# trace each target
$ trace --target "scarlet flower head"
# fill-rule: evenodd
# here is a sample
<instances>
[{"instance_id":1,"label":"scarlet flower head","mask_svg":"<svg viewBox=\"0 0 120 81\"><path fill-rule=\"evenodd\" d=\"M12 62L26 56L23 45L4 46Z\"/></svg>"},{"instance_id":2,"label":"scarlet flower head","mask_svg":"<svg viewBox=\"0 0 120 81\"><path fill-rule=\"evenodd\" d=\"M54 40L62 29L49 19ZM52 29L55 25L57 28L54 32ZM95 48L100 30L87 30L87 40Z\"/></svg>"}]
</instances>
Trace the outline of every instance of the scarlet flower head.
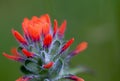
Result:
<instances>
[{"instance_id":1,"label":"scarlet flower head","mask_svg":"<svg viewBox=\"0 0 120 81\"><path fill-rule=\"evenodd\" d=\"M46 15L43 15L40 17L39 18L35 16L33 16L31 20L30 20L26 18L24 20L22 24L22 29L23 27L24 33L25 35L29 37L27 38L29 38L34 41L39 41L41 36L43 35L47 35L49 33L50 29L50 19L48 14L44 14Z\"/></svg>"},{"instance_id":2,"label":"scarlet flower head","mask_svg":"<svg viewBox=\"0 0 120 81\"><path fill-rule=\"evenodd\" d=\"M13 29L12 28L12 33L13 35L20 45L18 48L14 48L11 50L12 54L13 55L6 54L8 53L3 53L3 57L4 56L9 59L14 60L21 63L21 70L24 74L25 75L21 77L16 80L17 81L32 81L30 80L39 81L57 81L63 79L69 79L75 81L84 81L83 79L78 77L74 75L69 75L72 73L69 73L69 65L68 67L69 62L68 59L70 60L72 57L83 51L87 48L87 42L83 42L78 45L73 51L69 53L69 47L73 44L74 40L74 38L69 39L71 40L65 41L64 38L63 40L66 29L67 22L65 19L63 22L59 27L56 18L54 21L53 29L52 26L51 21L49 15L47 14L45 14L39 17L35 16L34 16L30 19L26 18L25 17L22 23L23 35L22 35L17 31Z\"/></svg>"}]
</instances>

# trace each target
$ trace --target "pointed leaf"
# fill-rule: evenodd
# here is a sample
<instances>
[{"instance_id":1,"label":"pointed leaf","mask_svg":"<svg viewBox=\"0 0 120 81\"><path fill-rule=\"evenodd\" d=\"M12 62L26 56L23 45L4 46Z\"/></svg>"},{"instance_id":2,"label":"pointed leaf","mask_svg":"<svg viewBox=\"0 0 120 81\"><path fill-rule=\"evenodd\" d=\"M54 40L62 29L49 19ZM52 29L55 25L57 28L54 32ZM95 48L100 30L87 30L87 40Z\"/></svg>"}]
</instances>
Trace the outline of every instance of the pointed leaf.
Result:
<instances>
[{"instance_id":1,"label":"pointed leaf","mask_svg":"<svg viewBox=\"0 0 120 81\"><path fill-rule=\"evenodd\" d=\"M31 74L33 72L31 72L24 67L25 66L21 66L20 69L22 73L27 74Z\"/></svg>"},{"instance_id":2,"label":"pointed leaf","mask_svg":"<svg viewBox=\"0 0 120 81\"><path fill-rule=\"evenodd\" d=\"M39 65L29 60L26 60L25 63L25 68L31 72L36 73L34 74L38 74L41 69Z\"/></svg>"},{"instance_id":3,"label":"pointed leaf","mask_svg":"<svg viewBox=\"0 0 120 81\"><path fill-rule=\"evenodd\" d=\"M63 66L63 61L60 59L59 59L55 62L54 67L51 68L50 74L50 78L53 78L57 76L61 73Z\"/></svg>"},{"instance_id":4,"label":"pointed leaf","mask_svg":"<svg viewBox=\"0 0 120 81\"><path fill-rule=\"evenodd\" d=\"M91 69L87 67L83 66L79 66L73 69L70 69L69 71L70 73L75 75L81 73L87 73L94 74L94 71Z\"/></svg>"}]
</instances>

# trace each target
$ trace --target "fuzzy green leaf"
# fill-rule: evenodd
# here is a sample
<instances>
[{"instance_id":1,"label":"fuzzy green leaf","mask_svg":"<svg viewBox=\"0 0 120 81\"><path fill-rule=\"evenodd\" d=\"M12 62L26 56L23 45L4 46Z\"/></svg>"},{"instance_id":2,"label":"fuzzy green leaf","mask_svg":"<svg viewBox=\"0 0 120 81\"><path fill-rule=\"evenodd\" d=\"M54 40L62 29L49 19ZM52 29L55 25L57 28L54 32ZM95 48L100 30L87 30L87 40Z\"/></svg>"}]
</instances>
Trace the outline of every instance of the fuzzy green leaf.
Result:
<instances>
[{"instance_id":1,"label":"fuzzy green leaf","mask_svg":"<svg viewBox=\"0 0 120 81\"><path fill-rule=\"evenodd\" d=\"M25 63L25 68L31 72L36 73L34 74L38 74L41 69L40 66L37 66L39 65L29 60L26 60Z\"/></svg>"},{"instance_id":2,"label":"fuzzy green leaf","mask_svg":"<svg viewBox=\"0 0 120 81\"><path fill-rule=\"evenodd\" d=\"M75 75L77 74L84 73L94 74L94 71L91 69L87 67L83 66L79 66L73 69L71 69L68 71L72 74L76 74Z\"/></svg>"},{"instance_id":3,"label":"fuzzy green leaf","mask_svg":"<svg viewBox=\"0 0 120 81\"><path fill-rule=\"evenodd\" d=\"M54 66L55 64L55 66L51 68L50 73L50 78L54 78L58 76L58 74L59 76L61 72L63 67L63 61L60 59L59 59L55 62Z\"/></svg>"},{"instance_id":4,"label":"fuzzy green leaf","mask_svg":"<svg viewBox=\"0 0 120 81\"><path fill-rule=\"evenodd\" d=\"M22 73L27 74L31 74L33 72L31 72L24 67L25 66L21 66L20 69Z\"/></svg>"}]
</instances>

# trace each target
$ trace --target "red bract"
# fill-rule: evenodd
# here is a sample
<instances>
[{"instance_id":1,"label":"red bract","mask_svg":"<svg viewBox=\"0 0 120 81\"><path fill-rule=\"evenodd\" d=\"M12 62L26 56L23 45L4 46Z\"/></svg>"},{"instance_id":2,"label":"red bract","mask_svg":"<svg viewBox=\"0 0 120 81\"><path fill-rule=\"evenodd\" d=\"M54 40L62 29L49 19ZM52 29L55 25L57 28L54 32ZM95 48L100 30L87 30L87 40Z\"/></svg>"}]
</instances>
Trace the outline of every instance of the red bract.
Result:
<instances>
[{"instance_id":1,"label":"red bract","mask_svg":"<svg viewBox=\"0 0 120 81\"><path fill-rule=\"evenodd\" d=\"M40 40L40 36L42 31L41 32L42 28L41 26L40 28L40 24L35 24L35 27L32 26L34 25L29 25L27 30L29 34L29 37L34 41L39 41Z\"/></svg>"},{"instance_id":2,"label":"red bract","mask_svg":"<svg viewBox=\"0 0 120 81\"><path fill-rule=\"evenodd\" d=\"M44 39L43 42L43 43L45 47L49 47L52 41L52 36L49 34L47 34Z\"/></svg>"},{"instance_id":3,"label":"red bract","mask_svg":"<svg viewBox=\"0 0 120 81\"><path fill-rule=\"evenodd\" d=\"M42 68L49 69L53 66L54 62L50 62L48 63L42 66L44 67Z\"/></svg>"},{"instance_id":4,"label":"red bract","mask_svg":"<svg viewBox=\"0 0 120 81\"><path fill-rule=\"evenodd\" d=\"M39 41L40 40L40 36L43 34L44 35L48 34L50 30L50 19L48 15L49 14L44 14L46 15L43 15L39 18L35 16L33 16L31 20L30 20L26 18L24 20L22 24L22 27L24 31L24 34L29 37L34 41Z\"/></svg>"},{"instance_id":5,"label":"red bract","mask_svg":"<svg viewBox=\"0 0 120 81\"><path fill-rule=\"evenodd\" d=\"M25 76L19 78L15 81L28 81L32 78L27 77L23 77Z\"/></svg>"},{"instance_id":6,"label":"red bract","mask_svg":"<svg viewBox=\"0 0 120 81\"><path fill-rule=\"evenodd\" d=\"M4 56L9 59L21 62L22 61L24 60L19 54L16 49L17 48L13 48L11 51L13 55L10 55L6 53L3 53L3 57Z\"/></svg>"},{"instance_id":7,"label":"red bract","mask_svg":"<svg viewBox=\"0 0 120 81\"><path fill-rule=\"evenodd\" d=\"M12 32L14 36L18 41L19 42L23 44L27 44L27 42L23 36L18 32L16 30L12 29Z\"/></svg>"},{"instance_id":8,"label":"red bract","mask_svg":"<svg viewBox=\"0 0 120 81\"><path fill-rule=\"evenodd\" d=\"M65 43L65 44L62 48L60 53L61 53L67 49L69 46L70 48L70 45L74 42L74 38L71 39Z\"/></svg>"},{"instance_id":9,"label":"red bract","mask_svg":"<svg viewBox=\"0 0 120 81\"><path fill-rule=\"evenodd\" d=\"M25 56L29 57L33 57L34 55L34 54L30 52L25 49L22 49L22 53L23 52Z\"/></svg>"},{"instance_id":10,"label":"red bract","mask_svg":"<svg viewBox=\"0 0 120 81\"><path fill-rule=\"evenodd\" d=\"M73 54L75 55L83 51L87 48L88 44L87 42L83 42L79 44L78 45L74 51Z\"/></svg>"},{"instance_id":11,"label":"red bract","mask_svg":"<svg viewBox=\"0 0 120 81\"><path fill-rule=\"evenodd\" d=\"M85 80L81 78L73 75L68 78L69 79L76 81L83 81Z\"/></svg>"},{"instance_id":12,"label":"red bract","mask_svg":"<svg viewBox=\"0 0 120 81\"><path fill-rule=\"evenodd\" d=\"M15 56L20 56L19 53L18 53L16 48L12 48L11 51L11 53Z\"/></svg>"},{"instance_id":13,"label":"red bract","mask_svg":"<svg viewBox=\"0 0 120 81\"><path fill-rule=\"evenodd\" d=\"M61 25L58 31L58 36L61 38L63 38L65 30L66 30L66 26L67 22L65 19L64 21Z\"/></svg>"},{"instance_id":14,"label":"red bract","mask_svg":"<svg viewBox=\"0 0 120 81\"><path fill-rule=\"evenodd\" d=\"M58 23L56 19L54 21L54 27L53 31L54 29L53 36L54 37L56 35L58 27Z\"/></svg>"},{"instance_id":15,"label":"red bract","mask_svg":"<svg viewBox=\"0 0 120 81\"><path fill-rule=\"evenodd\" d=\"M48 34L50 30L50 24L51 26L50 18L48 14L46 14L40 17L40 21L42 25L42 29L43 27L42 32L44 36Z\"/></svg>"}]
</instances>

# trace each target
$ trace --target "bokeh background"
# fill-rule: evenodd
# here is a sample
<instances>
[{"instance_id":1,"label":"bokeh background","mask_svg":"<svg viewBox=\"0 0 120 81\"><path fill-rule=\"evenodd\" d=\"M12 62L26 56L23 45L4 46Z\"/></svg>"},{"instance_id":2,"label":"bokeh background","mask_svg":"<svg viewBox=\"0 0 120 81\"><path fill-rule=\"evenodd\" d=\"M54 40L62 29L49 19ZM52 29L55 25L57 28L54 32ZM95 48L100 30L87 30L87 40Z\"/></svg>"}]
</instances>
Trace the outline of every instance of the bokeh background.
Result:
<instances>
[{"instance_id":1,"label":"bokeh background","mask_svg":"<svg viewBox=\"0 0 120 81\"><path fill-rule=\"evenodd\" d=\"M75 41L71 48L72 49L74 49L77 44L82 41L88 41L89 45L88 49L72 59L72 67L74 67L78 65L84 65L90 68L95 71L95 75L82 73L82 74L78 75L82 77L87 81L119 81L120 79L120 27L120 5L119 0L0 0L0 54L0 81L15 81L21 74L19 70L19 68L20 64L16 62L12 61L9 60L2 56L2 52L5 52L10 53L10 49L13 47L18 46L18 44L15 40L11 33L11 29L13 28L21 32L22 33L21 26L21 22L22 22L24 17L26 17L30 18L35 15L38 16L47 13L50 15L52 23L55 18L58 20L59 24L65 19L66 19L68 23L67 26L66 36L65 34L66 39L70 39L71 37L75 37Z\"/></svg>"}]
</instances>

